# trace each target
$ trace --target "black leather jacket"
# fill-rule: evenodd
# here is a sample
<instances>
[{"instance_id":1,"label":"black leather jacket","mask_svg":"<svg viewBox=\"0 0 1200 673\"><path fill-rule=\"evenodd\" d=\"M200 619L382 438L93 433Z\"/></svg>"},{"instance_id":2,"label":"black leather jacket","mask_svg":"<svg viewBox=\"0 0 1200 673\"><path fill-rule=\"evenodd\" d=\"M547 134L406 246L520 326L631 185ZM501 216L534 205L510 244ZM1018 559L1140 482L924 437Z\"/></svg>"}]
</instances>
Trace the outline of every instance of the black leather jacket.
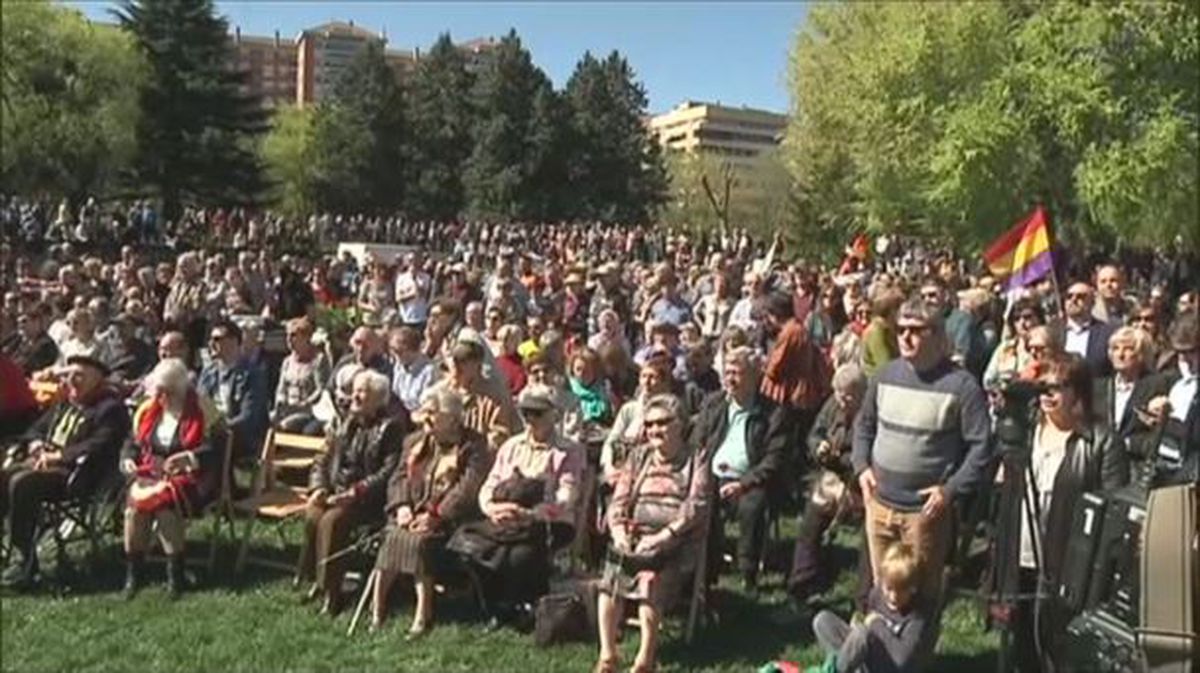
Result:
<instances>
[{"instance_id":1,"label":"black leather jacket","mask_svg":"<svg viewBox=\"0 0 1200 673\"><path fill-rule=\"evenodd\" d=\"M1071 435L1066 444L1066 454L1056 475L1043 537L1044 573L1050 587L1057 586L1064 556L1069 540L1076 507L1085 491L1107 495L1126 484L1129 478L1128 455L1123 441L1098 424ZM1021 495L1026 487L1026 474L1011 453L1003 456L1004 476L997 526L1007 530L1010 542L1002 567L1010 571L995 578L1001 593L1016 593L1020 551L1019 538L1022 519Z\"/></svg>"},{"instance_id":2,"label":"black leather jacket","mask_svg":"<svg viewBox=\"0 0 1200 673\"><path fill-rule=\"evenodd\" d=\"M381 509L388 480L399 463L403 439L408 429L401 419L381 417L364 424L352 417L330 433L327 450L314 462L310 475L310 488L324 489L331 495L348 489L353 491L356 501L377 500Z\"/></svg>"}]
</instances>

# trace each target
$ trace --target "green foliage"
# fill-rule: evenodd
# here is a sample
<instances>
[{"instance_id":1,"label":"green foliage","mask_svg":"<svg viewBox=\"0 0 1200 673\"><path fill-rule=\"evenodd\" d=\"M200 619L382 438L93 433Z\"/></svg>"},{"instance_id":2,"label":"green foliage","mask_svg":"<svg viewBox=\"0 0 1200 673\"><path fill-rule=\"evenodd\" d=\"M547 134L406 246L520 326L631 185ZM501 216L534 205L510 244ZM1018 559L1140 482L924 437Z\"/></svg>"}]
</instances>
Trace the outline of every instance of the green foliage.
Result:
<instances>
[{"instance_id":1,"label":"green foliage","mask_svg":"<svg viewBox=\"0 0 1200 673\"><path fill-rule=\"evenodd\" d=\"M0 177L5 191L46 193L76 198L108 189L133 157L138 116L137 88L148 72L130 37L120 31L88 22L79 12L40 0L0 3L0 19L3 55L0 59L2 112L0 119Z\"/></svg>"},{"instance_id":2,"label":"green foliage","mask_svg":"<svg viewBox=\"0 0 1200 673\"><path fill-rule=\"evenodd\" d=\"M567 84L563 95L567 106L567 132L571 149L567 167L568 182L572 196L570 214L575 217L605 221L646 222L664 199L666 188L666 176L658 145L649 135L642 121L648 103L644 87L634 79L634 73L626 60L615 51L602 61L585 52Z\"/></svg>"},{"instance_id":3,"label":"green foliage","mask_svg":"<svg viewBox=\"0 0 1200 673\"><path fill-rule=\"evenodd\" d=\"M465 204L462 174L472 147L471 131L474 120L470 96L474 78L467 70L465 56L451 41L449 34L442 34L418 64L410 89L411 143L413 173L409 196L408 211L416 217L446 220L458 217L463 211Z\"/></svg>"},{"instance_id":4,"label":"green foliage","mask_svg":"<svg viewBox=\"0 0 1200 673\"><path fill-rule=\"evenodd\" d=\"M141 114L137 127L138 150L133 173L134 185L152 185L162 196L166 217L174 217L184 202L255 203L266 188L257 151L257 137L266 131L267 116L259 100L239 91L246 75L230 67L233 57L225 20L217 15L211 0L125 0L115 13L123 27L132 35L150 65L150 75L141 87L139 99Z\"/></svg>"},{"instance_id":5,"label":"green foliage","mask_svg":"<svg viewBox=\"0 0 1200 673\"><path fill-rule=\"evenodd\" d=\"M469 214L484 218L544 219L557 213L555 206L563 194L564 159L562 106L545 73L534 64L515 31L510 31L494 48L472 91L473 106L480 114L473 132L474 147L465 167L464 183Z\"/></svg>"},{"instance_id":6,"label":"green foliage","mask_svg":"<svg viewBox=\"0 0 1200 673\"><path fill-rule=\"evenodd\" d=\"M315 112L313 108L285 107L277 110L272 117L271 131L262 138L261 154L267 175L272 185L271 202L282 213L295 217L305 215L313 211L313 191L317 176L312 161L312 151L315 134Z\"/></svg>"},{"instance_id":7,"label":"green foliage","mask_svg":"<svg viewBox=\"0 0 1200 673\"><path fill-rule=\"evenodd\" d=\"M381 44L372 42L360 51L335 84L332 95L318 104L312 120L312 132L306 156L310 167L311 205L322 210L354 212L395 210L404 204L407 170L407 137L404 93L394 73L386 62Z\"/></svg>"},{"instance_id":8,"label":"green foliage","mask_svg":"<svg viewBox=\"0 0 1200 673\"><path fill-rule=\"evenodd\" d=\"M668 150L665 157L665 171L669 177L669 192L660 216L663 221L672 227L696 234L717 232L723 227L743 228L761 240L770 240L776 231L791 229L796 222L797 210L793 180L781 160L778 152L767 153L752 160L734 163L713 154L689 153Z\"/></svg>"},{"instance_id":9,"label":"green foliage","mask_svg":"<svg viewBox=\"0 0 1200 673\"><path fill-rule=\"evenodd\" d=\"M804 225L923 233L965 244L984 244L1040 201L1048 206L1066 237L1153 244L1183 236L1193 248L1200 242L1197 206L1197 111L1200 104L1200 24L1195 3L1057 3L1008 5L992 3L847 3L815 7L796 41L790 62L795 113L785 144L786 162L798 181Z\"/></svg>"}]
</instances>

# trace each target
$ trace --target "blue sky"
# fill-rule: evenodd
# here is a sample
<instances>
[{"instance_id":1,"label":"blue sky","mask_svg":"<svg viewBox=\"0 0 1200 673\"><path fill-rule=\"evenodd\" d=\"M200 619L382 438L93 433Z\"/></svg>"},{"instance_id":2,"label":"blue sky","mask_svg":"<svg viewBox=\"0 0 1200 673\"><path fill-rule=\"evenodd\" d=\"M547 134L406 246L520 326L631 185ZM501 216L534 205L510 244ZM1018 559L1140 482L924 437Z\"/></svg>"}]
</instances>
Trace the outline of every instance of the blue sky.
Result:
<instances>
[{"instance_id":1,"label":"blue sky","mask_svg":"<svg viewBox=\"0 0 1200 673\"><path fill-rule=\"evenodd\" d=\"M585 49L601 55L617 48L630 62L649 93L651 112L663 112L687 98L785 111L789 101L786 82L787 53L795 33L802 24L806 10L802 3L768 2L525 2L297 2L244 0L237 2L216 2L220 12L245 33L271 35L277 30L293 38L300 30L332 20L349 20L377 32L386 27L390 45L397 48L428 47L442 31L449 30L456 41L502 34L515 27L536 61L561 88ZM108 20L109 1L67 2L82 9L90 17Z\"/></svg>"}]
</instances>

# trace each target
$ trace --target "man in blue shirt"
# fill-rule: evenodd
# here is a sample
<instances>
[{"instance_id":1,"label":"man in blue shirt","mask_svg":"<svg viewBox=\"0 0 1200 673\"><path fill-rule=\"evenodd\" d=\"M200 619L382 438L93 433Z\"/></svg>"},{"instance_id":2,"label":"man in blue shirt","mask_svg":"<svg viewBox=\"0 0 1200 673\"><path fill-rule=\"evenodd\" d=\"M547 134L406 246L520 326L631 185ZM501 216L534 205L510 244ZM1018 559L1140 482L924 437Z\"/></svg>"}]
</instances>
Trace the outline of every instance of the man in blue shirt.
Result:
<instances>
[{"instance_id":1,"label":"man in blue shirt","mask_svg":"<svg viewBox=\"0 0 1200 673\"><path fill-rule=\"evenodd\" d=\"M736 517L740 532L737 548L737 561L745 586L752 591L756 586L758 569L765 532L768 497L782 487L786 447L792 432L787 413L759 392L761 365L751 349L743 347L735 349L726 355L723 367L723 389L708 396L696 417L691 438L694 450L701 452L717 480L723 516L714 516L714 532L720 540L723 517ZM722 544L713 544L709 548L719 553Z\"/></svg>"},{"instance_id":2,"label":"man in blue shirt","mask_svg":"<svg viewBox=\"0 0 1200 673\"><path fill-rule=\"evenodd\" d=\"M202 370L197 383L198 390L212 400L232 433L234 455L241 459L253 459L261 445L269 423L266 384L261 371L249 365L241 355L242 330L230 321L221 321L212 326L209 343L211 362Z\"/></svg>"}]
</instances>

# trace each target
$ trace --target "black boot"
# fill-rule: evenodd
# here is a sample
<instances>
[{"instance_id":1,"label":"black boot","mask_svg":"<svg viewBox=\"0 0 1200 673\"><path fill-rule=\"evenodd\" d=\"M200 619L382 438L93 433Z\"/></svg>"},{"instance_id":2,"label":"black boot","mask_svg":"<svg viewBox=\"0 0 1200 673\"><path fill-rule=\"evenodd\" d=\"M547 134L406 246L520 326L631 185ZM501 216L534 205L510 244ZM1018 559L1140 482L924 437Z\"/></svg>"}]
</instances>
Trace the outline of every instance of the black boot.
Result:
<instances>
[{"instance_id":1,"label":"black boot","mask_svg":"<svg viewBox=\"0 0 1200 673\"><path fill-rule=\"evenodd\" d=\"M166 567L167 573L167 595L170 600L175 600L179 598L185 586L183 559L182 555L172 555L167 557L167 563Z\"/></svg>"},{"instance_id":2,"label":"black boot","mask_svg":"<svg viewBox=\"0 0 1200 673\"><path fill-rule=\"evenodd\" d=\"M126 575L122 593L124 600L131 600L141 588L143 559L141 554L128 554L126 560Z\"/></svg>"},{"instance_id":3,"label":"black boot","mask_svg":"<svg viewBox=\"0 0 1200 673\"><path fill-rule=\"evenodd\" d=\"M16 591L27 591L33 588L37 571L37 559L35 550L22 550L16 549L13 553L8 567L0 578L0 586Z\"/></svg>"}]
</instances>

